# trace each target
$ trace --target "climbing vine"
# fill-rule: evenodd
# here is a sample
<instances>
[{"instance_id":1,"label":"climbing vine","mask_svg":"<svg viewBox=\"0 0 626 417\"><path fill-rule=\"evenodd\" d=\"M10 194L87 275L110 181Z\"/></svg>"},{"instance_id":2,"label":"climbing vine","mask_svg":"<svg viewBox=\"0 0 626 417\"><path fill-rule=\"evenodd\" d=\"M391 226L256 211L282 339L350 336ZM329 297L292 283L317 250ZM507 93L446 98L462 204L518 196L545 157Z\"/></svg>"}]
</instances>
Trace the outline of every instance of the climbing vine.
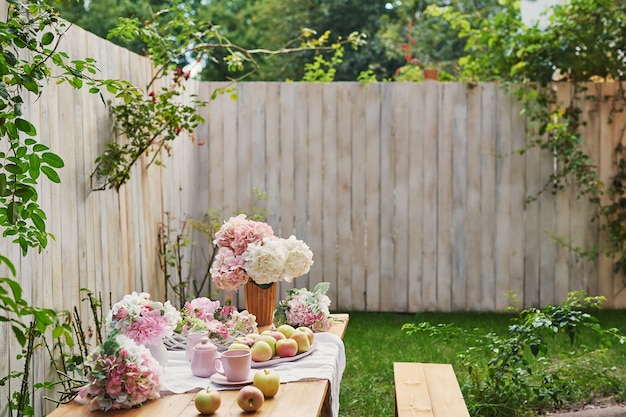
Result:
<instances>
[{"instance_id":1,"label":"climbing vine","mask_svg":"<svg viewBox=\"0 0 626 417\"><path fill-rule=\"evenodd\" d=\"M28 1L8 0L7 20L0 23L0 226L3 230L2 236L10 238L20 246L23 256L31 247L40 251L47 246L49 238L54 237L46 230L46 214L40 206L37 185L43 175L53 183L61 182L57 170L64 166L63 160L46 145L38 141L36 127L24 115L22 107L30 100L31 95L38 97L49 82L66 83L77 89L87 86L92 94L98 94L103 88L121 98L131 98L135 93L135 89L127 83L116 80L100 80L93 78L96 72L94 59L86 58L82 60L72 59L58 48L66 30L66 23L58 18L57 13L42 0Z\"/></svg>"},{"instance_id":2,"label":"climbing vine","mask_svg":"<svg viewBox=\"0 0 626 417\"><path fill-rule=\"evenodd\" d=\"M543 29L538 24L528 27L522 23L519 2L507 0L505 9L490 18L477 22L466 15L447 7L430 7L427 12L445 18L467 40L466 49L467 55L459 61L463 80L500 81L517 96L523 105L526 118L531 127L527 148L538 147L551 154L556 162L555 169L538 194L528 196L529 203L543 192L556 192L573 183L581 196L586 198L598 207L594 220L599 221L607 236L599 248L572 248L581 256L593 256L602 253L613 258L616 271L626 274L626 203L624 145L620 143L615 150L616 175L606 184L601 181L596 163L586 152L583 146L584 140L580 132L583 125L581 104L591 100L599 104L603 100L610 101L614 114L623 110L626 97L621 83L625 68L624 54L621 49L626 40L626 5L612 0L569 0L552 8L548 22ZM609 97L598 97L588 92L588 84L596 81L617 82L616 93ZM568 103L559 102L553 83L565 81L573 85L573 93ZM606 122L615 122L613 116Z\"/></svg>"},{"instance_id":3,"label":"climbing vine","mask_svg":"<svg viewBox=\"0 0 626 417\"><path fill-rule=\"evenodd\" d=\"M109 38L120 38L130 42L139 39L143 42L156 70L143 95L110 103L110 108L116 122L120 138L128 138L124 142L120 140L110 143L96 161L97 165L92 177L96 189L112 188L119 189L130 177L132 167L144 156L149 156L149 163L162 164L158 158L162 150L168 151L172 141L184 134L194 138L195 128L205 121L197 110L207 104L190 94L190 104L183 104L182 97L184 93L186 81L190 78L192 69L211 62L223 54L228 70L232 72L232 81L241 81L259 68L255 56L285 54L303 51L330 51L334 54L328 62L319 54L308 70L307 74L324 79L334 76L334 65L341 61L341 55L345 44L357 48L365 43L364 35L355 32L346 37L331 41L329 31L319 36L313 30L303 29L300 37L289 44L294 46L276 50L262 49L247 49L233 43L221 34L219 26L211 23L194 21L190 5L186 2L178 0L170 3L169 7L155 13L152 20L145 22L135 18L121 18L117 27L110 32ZM236 100L236 90L232 87L217 89L210 98L226 93Z\"/></svg>"}]
</instances>

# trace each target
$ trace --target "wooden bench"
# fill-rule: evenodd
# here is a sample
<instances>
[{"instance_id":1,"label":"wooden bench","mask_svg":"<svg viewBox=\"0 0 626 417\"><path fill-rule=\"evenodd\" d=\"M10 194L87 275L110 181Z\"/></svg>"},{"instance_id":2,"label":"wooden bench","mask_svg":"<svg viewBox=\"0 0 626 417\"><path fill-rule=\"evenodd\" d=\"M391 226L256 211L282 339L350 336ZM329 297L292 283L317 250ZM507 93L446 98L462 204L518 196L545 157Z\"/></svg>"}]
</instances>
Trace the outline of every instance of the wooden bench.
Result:
<instances>
[{"instance_id":1,"label":"wooden bench","mask_svg":"<svg viewBox=\"0 0 626 417\"><path fill-rule=\"evenodd\" d=\"M395 417L470 417L469 413L461 392L454 370L450 364L440 364L409 362L394 362L395 401Z\"/></svg>"}]
</instances>

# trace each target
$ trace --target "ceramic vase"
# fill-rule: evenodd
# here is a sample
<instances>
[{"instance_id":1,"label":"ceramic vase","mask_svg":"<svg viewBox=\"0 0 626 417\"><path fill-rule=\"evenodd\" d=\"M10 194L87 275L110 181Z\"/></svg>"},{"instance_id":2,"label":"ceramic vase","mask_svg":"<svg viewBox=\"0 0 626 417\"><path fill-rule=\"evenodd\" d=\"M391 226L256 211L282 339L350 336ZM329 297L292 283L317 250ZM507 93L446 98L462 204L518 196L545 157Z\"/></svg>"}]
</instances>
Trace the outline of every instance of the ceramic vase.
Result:
<instances>
[{"instance_id":1,"label":"ceramic vase","mask_svg":"<svg viewBox=\"0 0 626 417\"><path fill-rule=\"evenodd\" d=\"M276 301L276 284L272 284L269 288L264 289L251 282L246 283L244 288L246 309L252 314L256 316L256 321L259 326L263 326L272 324Z\"/></svg>"}]
</instances>

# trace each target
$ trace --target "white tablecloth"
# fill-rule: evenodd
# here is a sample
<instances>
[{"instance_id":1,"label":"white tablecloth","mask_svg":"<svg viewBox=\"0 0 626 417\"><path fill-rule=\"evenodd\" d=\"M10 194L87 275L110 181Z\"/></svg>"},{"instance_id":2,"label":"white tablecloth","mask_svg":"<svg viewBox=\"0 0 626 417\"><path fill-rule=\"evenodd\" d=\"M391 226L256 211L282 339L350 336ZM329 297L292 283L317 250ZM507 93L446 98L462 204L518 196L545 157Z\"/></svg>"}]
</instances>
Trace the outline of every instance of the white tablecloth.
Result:
<instances>
[{"instance_id":1,"label":"white tablecloth","mask_svg":"<svg viewBox=\"0 0 626 417\"><path fill-rule=\"evenodd\" d=\"M339 337L331 333L315 333L316 349L311 354L296 361L279 363L271 367L279 373L281 382L289 382L319 379L326 379L330 381L330 386L332 413L334 417L338 417L339 403L339 393L341 380L346 364L345 350L343 342ZM184 351L168 351L168 363L164 371L161 394L166 395L176 393L195 392L208 387L218 390L234 389L231 387L214 384L208 378L201 378L194 376L191 372L190 364L186 359Z\"/></svg>"}]
</instances>

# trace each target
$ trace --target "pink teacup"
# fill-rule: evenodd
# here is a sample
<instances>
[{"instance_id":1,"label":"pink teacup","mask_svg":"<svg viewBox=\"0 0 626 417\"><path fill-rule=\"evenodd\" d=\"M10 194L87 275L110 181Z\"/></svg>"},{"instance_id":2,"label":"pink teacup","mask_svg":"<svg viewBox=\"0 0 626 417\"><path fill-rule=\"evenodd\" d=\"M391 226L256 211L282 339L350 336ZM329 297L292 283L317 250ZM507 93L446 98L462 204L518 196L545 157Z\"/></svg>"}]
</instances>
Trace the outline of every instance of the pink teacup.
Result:
<instances>
[{"instance_id":1,"label":"pink teacup","mask_svg":"<svg viewBox=\"0 0 626 417\"><path fill-rule=\"evenodd\" d=\"M213 364L216 372L226 377L227 380L231 382L238 382L245 381L249 376L251 369L251 352L247 350L233 350L229 351L226 351L222 353L221 357L214 359Z\"/></svg>"}]
</instances>

